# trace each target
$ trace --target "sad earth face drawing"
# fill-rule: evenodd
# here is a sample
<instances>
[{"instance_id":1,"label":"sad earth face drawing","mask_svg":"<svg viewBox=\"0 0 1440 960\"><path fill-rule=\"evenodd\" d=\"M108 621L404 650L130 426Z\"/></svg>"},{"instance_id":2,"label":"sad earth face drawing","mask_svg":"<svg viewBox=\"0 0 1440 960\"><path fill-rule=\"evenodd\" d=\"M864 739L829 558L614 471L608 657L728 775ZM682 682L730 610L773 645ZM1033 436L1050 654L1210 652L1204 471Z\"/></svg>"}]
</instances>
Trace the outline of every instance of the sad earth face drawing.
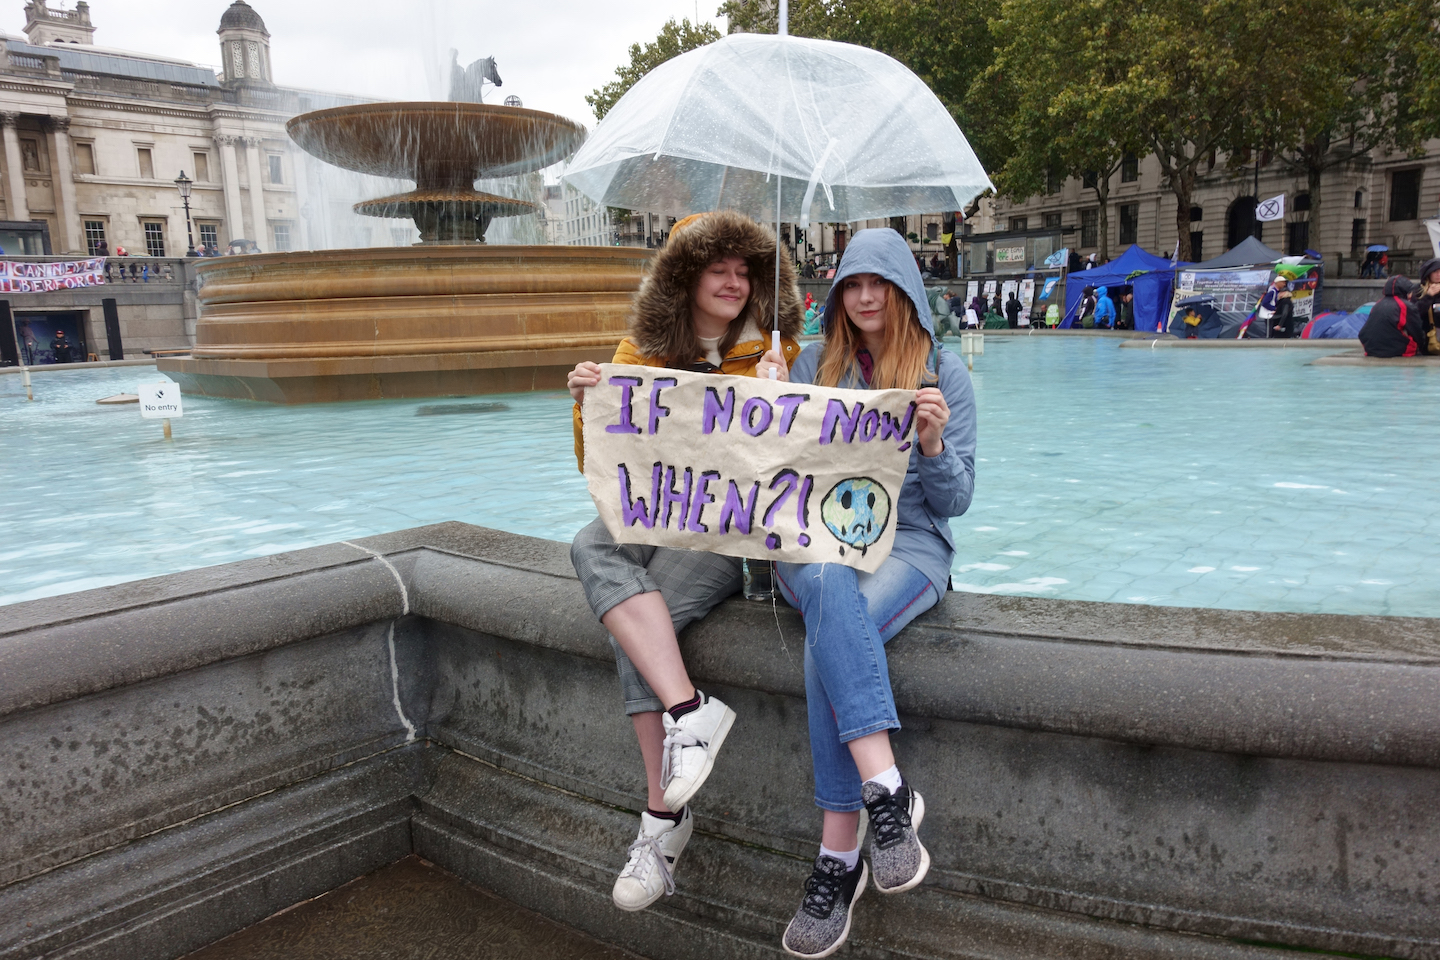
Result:
<instances>
[{"instance_id":1,"label":"sad earth face drawing","mask_svg":"<svg viewBox=\"0 0 1440 960\"><path fill-rule=\"evenodd\" d=\"M840 551L843 557L845 545L863 552L879 540L885 529L891 514L891 497L879 482L865 476L841 480L824 497L821 504L821 518L834 537L842 544Z\"/></svg>"}]
</instances>

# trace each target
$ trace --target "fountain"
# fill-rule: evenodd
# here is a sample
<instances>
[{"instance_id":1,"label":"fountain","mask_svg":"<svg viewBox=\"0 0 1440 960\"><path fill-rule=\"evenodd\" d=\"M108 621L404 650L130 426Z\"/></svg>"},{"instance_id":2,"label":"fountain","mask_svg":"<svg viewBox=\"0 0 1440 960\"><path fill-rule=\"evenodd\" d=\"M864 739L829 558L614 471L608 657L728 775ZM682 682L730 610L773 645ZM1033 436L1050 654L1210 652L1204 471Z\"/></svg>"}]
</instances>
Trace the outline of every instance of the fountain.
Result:
<instances>
[{"instance_id":1,"label":"fountain","mask_svg":"<svg viewBox=\"0 0 1440 960\"><path fill-rule=\"evenodd\" d=\"M364 104L317 111L290 119L286 129L302 150L352 171L415 180L414 191L357 203L356 212L376 217L413 217L422 238L414 247L296 252L229 257L198 264L200 312L192 357L161 360L158 365L189 393L287 403L508 392L562 387L568 370L581 360L607 361L624 332L630 300L648 253L640 248L486 245L483 236L492 218L524 215L537 207L529 201L477 191L473 182L534 172L562 159L584 141L584 127L558 116L525 108L456 101Z\"/></svg>"}]
</instances>

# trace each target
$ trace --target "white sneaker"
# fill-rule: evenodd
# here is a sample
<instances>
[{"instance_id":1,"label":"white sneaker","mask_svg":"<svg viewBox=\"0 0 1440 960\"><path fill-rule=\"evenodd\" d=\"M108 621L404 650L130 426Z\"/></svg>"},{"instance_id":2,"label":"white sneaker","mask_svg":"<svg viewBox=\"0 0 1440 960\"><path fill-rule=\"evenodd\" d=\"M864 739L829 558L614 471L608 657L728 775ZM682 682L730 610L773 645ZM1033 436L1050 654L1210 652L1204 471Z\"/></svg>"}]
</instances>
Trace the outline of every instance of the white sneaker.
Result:
<instances>
[{"instance_id":1,"label":"white sneaker","mask_svg":"<svg viewBox=\"0 0 1440 960\"><path fill-rule=\"evenodd\" d=\"M720 701L697 691L703 702L699 708L685 715L677 722L667 712L661 715L665 731L660 784L665 791L664 798L667 807L672 810L683 808L701 787L711 772L715 758L734 722L737 714Z\"/></svg>"},{"instance_id":2,"label":"white sneaker","mask_svg":"<svg viewBox=\"0 0 1440 960\"><path fill-rule=\"evenodd\" d=\"M687 807L678 825L667 819L653 817L647 812L641 813L641 827L637 838L629 848L627 862L616 881L612 893L613 902L619 909L632 912L641 910L651 905L663 895L672 895L674 891L673 870L693 831L693 818Z\"/></svg>"}]
</instances>

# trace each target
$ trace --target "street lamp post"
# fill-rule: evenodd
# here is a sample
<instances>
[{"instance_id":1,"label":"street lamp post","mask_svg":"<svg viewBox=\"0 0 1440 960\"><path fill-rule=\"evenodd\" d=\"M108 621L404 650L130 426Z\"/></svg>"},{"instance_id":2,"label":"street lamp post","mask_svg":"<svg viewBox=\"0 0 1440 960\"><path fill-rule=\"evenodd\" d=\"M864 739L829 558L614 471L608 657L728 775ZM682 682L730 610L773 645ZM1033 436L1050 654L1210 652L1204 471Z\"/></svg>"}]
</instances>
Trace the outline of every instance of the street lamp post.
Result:
<instances>
[{"instance_id":1,"label":"street lamp post","mask_svg":"<svg viewBox=\"0 0 1440 960\"><path fill-rule=\"evenodd\" d=\"M182 170L174 182L181 195L185 211L187 230L187 239L188 247L186 257L198 257L194 244L189 202L193 182L186 176Z\"/></svg>"}]
</instances>

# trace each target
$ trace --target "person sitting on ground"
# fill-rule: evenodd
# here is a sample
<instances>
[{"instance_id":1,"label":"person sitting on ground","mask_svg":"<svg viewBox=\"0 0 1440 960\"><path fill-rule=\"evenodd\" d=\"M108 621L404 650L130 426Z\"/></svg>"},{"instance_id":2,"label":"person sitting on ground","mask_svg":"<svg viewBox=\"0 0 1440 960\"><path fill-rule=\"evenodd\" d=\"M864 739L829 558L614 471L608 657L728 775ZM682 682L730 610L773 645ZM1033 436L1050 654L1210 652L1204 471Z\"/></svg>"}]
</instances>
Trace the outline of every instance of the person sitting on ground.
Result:
<instances>
[{"instance_id":1,"label":"person sitting on ground","mask_svg":"<svg viewBox=\"0 0 1440 960\"><path fill-rule=\"evenodd\" d=\"M1185 331L1185 339L1198 339L1198 331L1203 320L1194 306L1186 306L1184 312L1183 319L1183 323Z\"/></svg>"},{"instance_id":2,"label":"person sitting on ground","mask_svg":"<svg viewBox=\"0 0 1440 960\"><path fill-rule=\"evenodd\" d=\"M592 611L611 634L625 705L638 739L646 773L647 809L611 896L621 910L640 911L674 889L673 870L694 828L689 802L702 785L737 715L726 704L695 689L681 657L676 634L741 588L741 558L688 550L617 543L599 518L576 534L570 555ZM618 345L613 362L705 372L755 376L763 358L781 369L799 355L800 303L793 267L782 257L777 288L775 235L738 212L720 211L686 217L673 226L667 243L650 262L631 311L630 334ZM600 365L586 361L569 373L568 385L575 400L573 418L576 458L584 466L582 419L585 389L600 383ZM783 357L768 352L777 298Z\"/></svg>"},{"instance_id":3,"label":"person sitting on ground","mask_svg":"<svg viewBox=\"0 0 1440 960\"><path fill-rule=\"evenodd\" d=\"M891 553L873 574L836 563L777 563L776 583L784 599L801 612L806 630L804 667L816 804L824 811L821 842L802 901L781 940L788 954L811 958L827 956L844 942L850 929L850 912L871 875L879 893L895 894L915 888L926 876L931 859L917 836L925 813L925 802L898 769L889 734L899 726L886 660L885 644L944 595L954 554L954 537L949 520L967 511L974 489L976 422L973 389L964 364L936 340L922 283L901 237L891 229L870 229L855 234L827 302L830 318L824 342L807 346L788 376L794 382L862 389L915 389L915 436L906 476L894 505L895 537ZM869 867L861 860L858 833L861 809L868 813Z\"/></svg>"},{"instance_id":4,"label":"person sitting on ground","mask_svg":"<svg viewBox=\"0 0 1440 960\"><path fill-rule=\"evenodd\" d=\"M1094 328L1107 330L1113 327L1116 317L1116 309L1113 301L1108 294L1108 287L1102 286L1096 290L1096 302L1093 323Z\"/></svg>"},{"instance_id":5,"label":"person sitting on ground","mask_svg":"<svg viewBox=\"0 0 1440 960\"><path fill-rule=\"evenodd\" d=\"M1425 355L1430 352L1424 328L1424 320L1418 304L1410 298L1415 289L1413 282L1401 274L1388 279L1382 290L1382 297L1372 308L1358 336L1367 357L1392 358Z\"/></svg>"}]
</instances>

